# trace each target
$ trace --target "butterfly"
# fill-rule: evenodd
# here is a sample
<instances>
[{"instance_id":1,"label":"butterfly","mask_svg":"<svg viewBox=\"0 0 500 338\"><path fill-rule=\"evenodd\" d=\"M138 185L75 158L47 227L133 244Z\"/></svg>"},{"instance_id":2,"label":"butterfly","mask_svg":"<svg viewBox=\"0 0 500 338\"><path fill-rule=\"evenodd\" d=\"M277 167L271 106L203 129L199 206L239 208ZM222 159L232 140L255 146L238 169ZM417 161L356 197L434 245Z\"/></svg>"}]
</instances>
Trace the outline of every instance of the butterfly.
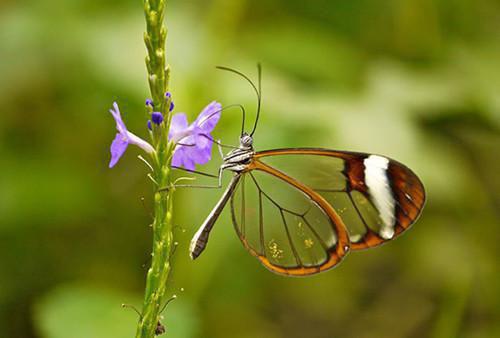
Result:
<instances>
[{"instance_id":1,"label":"butterfly","mask_svg":"<svg viewBox=\"0 0 500 338\"><path fill-rule=\"evenodd\" d=\"M225 206L229 203L234 227L244 247L268 269L278 274L290 276L305 276L315 274L332 268L341 262L351 250L360 250L378 246L397 237L409 228L421 214L425 201L425 191L422 182L408 167L385 156L364 153L316 148L291 148L257 151L253 149L253 139L260 113L261 97L261 69L258 65L258 87L244 73L225 67L217 67L240 75L251 84L257 96L258 102L255 122L251 133L244 133L244 109L242 131L238 145L224 157L219 172L219 183L223 171L231 171L233 176L222 196L192 239L190 246L190 257L195 260L207 246L210 233Z\"/></svg>"}]
</instances>

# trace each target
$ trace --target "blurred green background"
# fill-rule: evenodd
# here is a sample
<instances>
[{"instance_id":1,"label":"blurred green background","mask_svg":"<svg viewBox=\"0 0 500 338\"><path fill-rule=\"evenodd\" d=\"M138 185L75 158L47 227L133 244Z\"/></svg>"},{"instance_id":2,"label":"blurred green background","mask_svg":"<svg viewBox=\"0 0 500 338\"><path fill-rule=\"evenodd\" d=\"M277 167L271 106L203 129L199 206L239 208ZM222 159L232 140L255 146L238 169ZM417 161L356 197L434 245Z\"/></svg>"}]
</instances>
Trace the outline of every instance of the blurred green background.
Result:
<instances>
[{"instance_id":1,"label":"blurred green background","mask_svg":"<svg viewBox=\"0 0 500 338\"><path fill-rule=\"evenodd\" d=\"M178 111L187 111L192 121L205 104L215 98L225 104L244 103L250 112L256 105L249 86L234 76L215 70L214 65L232 66L253 76L257 60L263 63L264 110L256 136L256 149L296 146L317 146L385 154L407 164L423 179L429 197L421 219L406 235L378 249L353 253L334 270L305 279L287 278L271 274L243 249L232 227L227 209L214 231L208 249L195 263L189 260L186 245L222 192L190 190L179 192L175 201L178 247L170 290L180 296L163 314L169 337L173 338L432 337L500 337L500 280L498 245L500 238L500 3L494 0L291 1L279 0L169 1L167 19L169 29L168 54L172 69L172 90ZM116 129L108 110L117 99L129 128L146 137L143 101L148 95L142 37L144 26L141 1L2 0L0 10L0 338L94 338L133 337L137 315L119 306L122 302L140 306L151 243L150 214L151 187L145 166L136 158L140 151L131 147L117 167L108 170L109 146ZM240 114L233 112L225 114L214 134L226 143L237 144ZM215 171L219 157L215 152L214 161L202 170Z\"/></svg>"}]
</instances>

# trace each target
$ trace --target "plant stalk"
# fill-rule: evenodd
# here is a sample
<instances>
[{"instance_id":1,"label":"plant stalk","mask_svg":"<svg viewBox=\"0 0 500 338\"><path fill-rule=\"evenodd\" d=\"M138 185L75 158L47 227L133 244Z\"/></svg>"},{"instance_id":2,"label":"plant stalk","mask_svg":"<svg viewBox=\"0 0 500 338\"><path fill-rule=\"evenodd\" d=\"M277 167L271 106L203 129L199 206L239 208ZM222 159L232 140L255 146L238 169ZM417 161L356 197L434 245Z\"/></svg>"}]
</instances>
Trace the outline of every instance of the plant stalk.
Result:
<instances>
[{"instance_id":1,"label":"plant stalk","mask_svg":"<svg viewBox=\"0 0 500 338\"><path fill-rule=\"evenodd\" d=\"M146 63L149 85L155 111L161 112L166 118L162 125L153 127L152 140L156 151L154 155L152 164L154 171L152 175L155 181L154 196L153 246L151 266L147 272L146 285L142 310L136 333L136 338L153 338L159 322L160 312L167 298L167 283L171 269L170 261L173 251L173 197L174 189L160 190L171 186L171 161L175 145L168 141L168 133L170 122L168 107L168 102L165 98L165 94L168 90L169 84L170 69L166 61L165 49L167 30L164 24L165 0L144 0L144 10L146 22L146 31L144 35L144 39L147 50Z\"/></svg>"}]
</instances>

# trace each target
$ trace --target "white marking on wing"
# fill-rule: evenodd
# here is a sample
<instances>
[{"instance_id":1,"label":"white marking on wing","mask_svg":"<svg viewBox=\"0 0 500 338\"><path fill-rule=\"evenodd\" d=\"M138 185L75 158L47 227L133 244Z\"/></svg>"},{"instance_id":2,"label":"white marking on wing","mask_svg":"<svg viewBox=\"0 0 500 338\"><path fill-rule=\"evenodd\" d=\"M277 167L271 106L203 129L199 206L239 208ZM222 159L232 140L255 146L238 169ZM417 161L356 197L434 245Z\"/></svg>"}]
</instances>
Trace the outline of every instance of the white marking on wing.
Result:
<instances>
[{"instance_id":1,"label":"white marking on wing","mask_svg":"<svg viewBox=\"0 0 500 338\"><path fill-rule=\"evenodd\" d=\"M384 157L376 155L371 155L364 160L365 172L365 181L369 191L369 193L374 204L378 211L383 224L379 232L380 236L385 239L390 239L394 236L395 214L395 201L389 182L387 171L389 163L388 159Z\"/></svg>"}]
</instances>

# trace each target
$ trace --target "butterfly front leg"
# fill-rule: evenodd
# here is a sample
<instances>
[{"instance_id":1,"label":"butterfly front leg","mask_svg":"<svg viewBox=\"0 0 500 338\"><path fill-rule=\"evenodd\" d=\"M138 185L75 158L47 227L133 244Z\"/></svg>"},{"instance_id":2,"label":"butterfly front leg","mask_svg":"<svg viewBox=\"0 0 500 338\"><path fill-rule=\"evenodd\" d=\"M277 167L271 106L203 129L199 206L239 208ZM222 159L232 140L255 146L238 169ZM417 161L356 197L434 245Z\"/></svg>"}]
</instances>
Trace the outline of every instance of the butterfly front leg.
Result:
<instances>
[{"instance_id":1,"label":"butterfly front leg","mask_svg":"<svg viewBox=\"0 0 500 338\"><path fill-rule=\"evenodd\" d=\"M210 175L210 176L218 179L218 184L216 185L202 185L182 184L175 184L175 181L172 187L177 188L193 188L214 189L219 189L222 187L222 183L223 167L220 167L218 171L218 175L217 176L213 175ZM160 189L160 191L163 190L163 189ZM169 188L164 189L166 190Z\"/></svg>"}]
</instances>

